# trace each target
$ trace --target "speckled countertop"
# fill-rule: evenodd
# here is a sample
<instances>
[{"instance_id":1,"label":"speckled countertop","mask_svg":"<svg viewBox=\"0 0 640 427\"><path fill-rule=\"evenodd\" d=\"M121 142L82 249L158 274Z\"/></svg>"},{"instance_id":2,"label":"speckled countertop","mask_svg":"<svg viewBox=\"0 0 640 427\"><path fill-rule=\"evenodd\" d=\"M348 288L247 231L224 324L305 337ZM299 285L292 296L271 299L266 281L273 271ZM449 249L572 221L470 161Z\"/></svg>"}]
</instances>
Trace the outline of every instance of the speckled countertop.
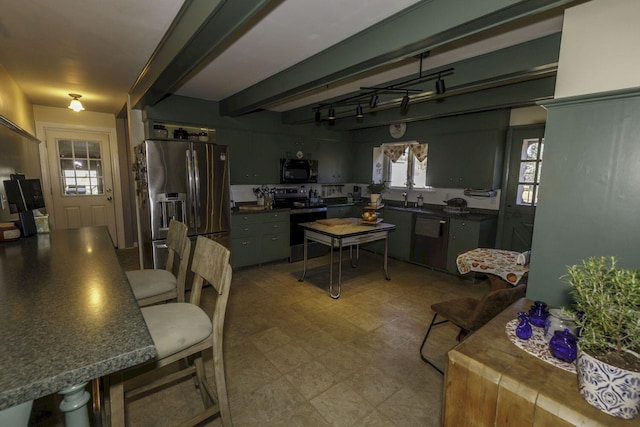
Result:
<instances>
[{"instance_id":1,"label":"speckled countertop","mask_svg":"<svg viewBox=\"0 0 640 427\"><path fill-rule=\"evenodd\" d=\"M116 254L106 227L54 231L0 244L0 410L30 400L54 393L74 384L80 384L143 362L155 356L155 347Z\"/></svg>"}]
</instances>

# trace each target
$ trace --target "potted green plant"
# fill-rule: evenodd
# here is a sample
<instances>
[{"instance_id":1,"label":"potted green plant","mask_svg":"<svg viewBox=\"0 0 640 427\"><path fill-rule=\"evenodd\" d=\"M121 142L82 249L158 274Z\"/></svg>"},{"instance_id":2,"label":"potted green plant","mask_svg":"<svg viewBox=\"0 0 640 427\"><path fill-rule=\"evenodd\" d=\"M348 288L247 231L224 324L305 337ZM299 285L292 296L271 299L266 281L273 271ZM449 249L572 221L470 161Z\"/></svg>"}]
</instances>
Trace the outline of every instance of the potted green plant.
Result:
<instances>
[{"instance_id":1,"label":"potted green plant","mask_svg":"<svg viewBox=\"0 0 640 427\"><path fill-rule=\"evenodd\" d=\"M380 196L386 188L384 181L378 183L372 182L367 187L370 197L370 201L371 205L375 205L379 204L380 200Z\"/></svg>"},{"instance_id":2,"label":"potted green plant","mask_svg":"<svg viewBox=\"0 0 640 427\"><path fill-rule=\"evenodd\" d=\"M640 411L640 348L640 271L618 268L616 257L593 257L583 260L581 264L568 267L565 278L572 287L571 293L574 303L572 315L579 329L579 349L577 361L578 382L581 395L588 403L609 414L620 418L629 419L635 418Z\"/></svg>"}]
</instances>

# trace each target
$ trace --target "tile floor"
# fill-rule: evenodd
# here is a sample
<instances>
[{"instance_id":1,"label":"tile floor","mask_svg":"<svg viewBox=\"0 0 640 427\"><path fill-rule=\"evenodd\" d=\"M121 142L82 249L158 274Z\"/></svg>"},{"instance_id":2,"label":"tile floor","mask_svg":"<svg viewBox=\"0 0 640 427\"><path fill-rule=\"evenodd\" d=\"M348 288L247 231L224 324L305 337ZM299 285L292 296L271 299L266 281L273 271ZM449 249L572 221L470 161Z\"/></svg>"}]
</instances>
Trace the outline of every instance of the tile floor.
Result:
<instances>
[{"instance_id":1,"label":"tile floor","mask_svg":"<svg viewBox=\"0 0 640 427\"><path fill-rule=\"evenodd\" d=\"M334 300L328 296L328 256L311 260L304 283L297 282L302 270L302 263L277 263L234 271L225 327L225 357L228 390L234 426L440 426L443 377L420 359L418 350L432 316L429 306L435 302L462 296L481 296L490 289L487 281L476 283L396 260L389 261L390 282L384 279L381 256L362 251L359 266L353 269L345 263L341 298ZM154 426L175 425L186 413L201 409L201 400L191 381L185 381L161 392L132 401L128 407L128 424L132 426ZM455 345L456 328L447 323L432 332L428 354L442 367L446 351ZM34 409L31 425L44 426L61 425L59 419L42 417L42 409ZM135 252L119 251L125 269L135 268ZM210 286L203 291L204 304L210 306L215 297ZM204 425L221 426L220 419L215 419Z\"/></svg>"}]
</instances>

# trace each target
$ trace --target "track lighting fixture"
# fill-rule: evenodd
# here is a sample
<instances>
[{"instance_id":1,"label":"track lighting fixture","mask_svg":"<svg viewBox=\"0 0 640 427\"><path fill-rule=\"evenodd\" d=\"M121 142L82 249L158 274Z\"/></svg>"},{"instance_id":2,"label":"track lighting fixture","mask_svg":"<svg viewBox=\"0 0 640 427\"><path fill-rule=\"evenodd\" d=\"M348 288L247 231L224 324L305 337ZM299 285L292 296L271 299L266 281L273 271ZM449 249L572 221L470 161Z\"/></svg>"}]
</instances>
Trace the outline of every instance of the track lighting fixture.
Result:
<instances>
[{"instance_id":1,"label":"track lighting fixture","mask_svg":"<svg viewBox=\"0 0 640 427\"><path fill-rule=\"evenodd\" d=\"M85 109L79 99L82 96L78 94L71 94L70 92L69 96L73 98L70 103L68 107L70 109L74 111L75 112L83 111Z\"/></svg>"},{"instance_id":2,"label":"track lighting fixture","mask_svg":"<svg viewBox=\"0 0 640 427\"><path fill-rule=\"evenodd\" d=\"M444 94L446 91L445 83L439 74L438 79L435 84L436 92L439 95Z\"/></svg>"},{"instance_id":3,"label":"track lighting fixture","mask_svg":"<svg viewBox=\"0 0 640 427\"><path fill-rule=\"evenodd\" d=\"M331 100L325 103L321 103L314 107L316 123L327 120L331 124L335 123L337 106L342 117L349 115L344 107L355 106L355 117L359 119L364 116L364 106L374 110L382 101L382 108L388 108L398 105L398 96L402 96L400 103L400 109L404 114L412 101L410 93L416 94L414 100L423 101L435 96L433 91L415 88L415 86L427 81L435 80L435 91L437 95L445 94L446 88L443 78L454 73L454 67L427 74L422 74L422 61L430 53L426 52L418 56L420 60L420 66L418 76L383 87L360 87L361 91L353 95ZM380 95L396 95L392 98L381 100ZM323 119L321 114L323 109L328 109L328 116Z\"/></svg>"},{"instance_id":4,"label":"track lighting fixture","mask_svg":"<svg viewBox=\"0 0 640 427\"><path fill-rule=\"evenodd\" d=\"M408 90L405 95L403 97L401 103L401 110L405 111L407 109L410 100Z\"/></svg>"}]
</instances>

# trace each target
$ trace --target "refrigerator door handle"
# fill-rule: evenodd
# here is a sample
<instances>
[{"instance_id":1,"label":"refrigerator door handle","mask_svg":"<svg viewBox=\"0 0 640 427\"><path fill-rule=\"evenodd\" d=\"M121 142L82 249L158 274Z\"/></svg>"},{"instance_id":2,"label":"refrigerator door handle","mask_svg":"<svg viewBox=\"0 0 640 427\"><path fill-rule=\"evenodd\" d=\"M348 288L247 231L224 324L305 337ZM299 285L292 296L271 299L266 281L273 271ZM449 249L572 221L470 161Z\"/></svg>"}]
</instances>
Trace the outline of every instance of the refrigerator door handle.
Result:
<instances>
[{"instance_id":1,"label":"refrigerator door handle","mask_svg":"<svg viewBox=\"0 0 640 427\"><path fill-rule=\"evenodd\" d=\"M197 157L197 153L194 149L192 152L194 169L195 193L195 208L196 216L195 214L196 225L197 229L201 227L200 206L200 174Z\"/></svg>"},{"instance_id":2,"label":"refrigerator door handle","mask_svg":"<svg viewBox=\"0 0 640 427\"><path fill-rule=\"evenodd\" d=\"M194 205L194 194L193 175L193 171L191 155L190 150L186 150L186 167L188 190L187 207L188 213L187 215L188 225L191 229L195 227L194 222L194 216L195 212Z\"/></svg>"}]
</instances>

